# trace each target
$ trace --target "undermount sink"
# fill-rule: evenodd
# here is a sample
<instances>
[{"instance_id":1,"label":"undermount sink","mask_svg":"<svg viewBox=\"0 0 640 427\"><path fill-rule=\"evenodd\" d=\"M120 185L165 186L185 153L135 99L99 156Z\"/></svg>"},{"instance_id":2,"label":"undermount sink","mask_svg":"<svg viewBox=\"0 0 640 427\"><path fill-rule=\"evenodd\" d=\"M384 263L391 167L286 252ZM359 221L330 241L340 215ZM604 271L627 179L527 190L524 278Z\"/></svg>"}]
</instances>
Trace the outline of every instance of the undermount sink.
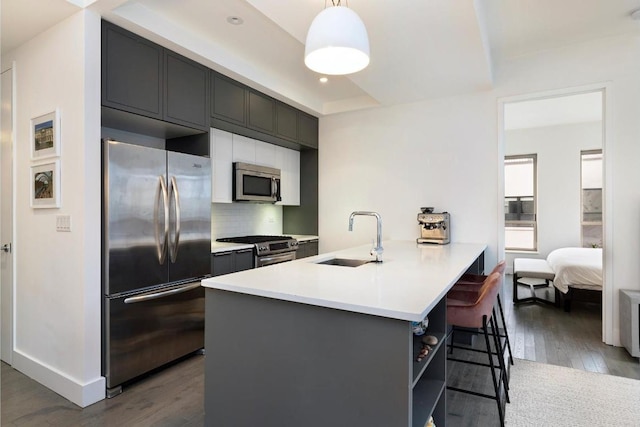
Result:
<instances>
[{"instance_id":1,"label":"undermount sink","mask_svg":"<svg viewBox=\"0 0 640 427\"><path fill-rule=\"evenodd\" d=\"M357 267L370 262L373 260L343 259L345 258L333 258L323 261L319 262L316 264L331 265L340 266L353 267Z\"/></svg>"}]
</instances>

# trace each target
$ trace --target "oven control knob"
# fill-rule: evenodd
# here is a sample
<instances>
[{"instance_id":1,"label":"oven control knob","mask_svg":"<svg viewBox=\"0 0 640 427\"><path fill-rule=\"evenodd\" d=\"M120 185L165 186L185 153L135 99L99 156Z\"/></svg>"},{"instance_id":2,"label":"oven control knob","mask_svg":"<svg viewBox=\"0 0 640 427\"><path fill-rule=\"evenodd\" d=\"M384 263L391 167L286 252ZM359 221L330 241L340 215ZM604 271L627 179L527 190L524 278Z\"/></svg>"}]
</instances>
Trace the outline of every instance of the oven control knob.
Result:
<instances>
[{"instance_id":1,"label":"oven control knob","mask_svg":"<svg viewBox=\"0 0 640 427\"><path fill-rule=\"evenodd\" d=\"M259 249L261 251L266 251L268 248L265 246L260 246Z\"/></svg>"}]
</instances>

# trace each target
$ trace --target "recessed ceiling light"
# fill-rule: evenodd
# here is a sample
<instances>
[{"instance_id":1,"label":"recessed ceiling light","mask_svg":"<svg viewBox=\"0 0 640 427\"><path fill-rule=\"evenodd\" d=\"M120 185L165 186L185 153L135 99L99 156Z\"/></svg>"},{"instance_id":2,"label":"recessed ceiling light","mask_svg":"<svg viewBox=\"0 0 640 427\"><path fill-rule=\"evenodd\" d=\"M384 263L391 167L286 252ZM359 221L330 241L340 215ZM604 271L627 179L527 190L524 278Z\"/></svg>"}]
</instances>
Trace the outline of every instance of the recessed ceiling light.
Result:
<instances>
[{"instance_id":1,"label":"recessed ceiling light","mask_svg":"<svg viewBox=\"0 0 640 427\"><path fill-rule=\"evenodd\" d=\"M227 22L233 25L240 25L244 23L243 19L237 16L230 16L227 18Z\"/></svg>"},{"instance_id":2,"label":"recessed ceiling light","mask_svg":"<svg viewBox=\"0 0 640 427\"><path fill-rule=\"evenodd\" d=\"M322 77L320 77L319 80L321 83L326 83L328 82L328 78L324 76Z\"/></svg>"}]
</instances>

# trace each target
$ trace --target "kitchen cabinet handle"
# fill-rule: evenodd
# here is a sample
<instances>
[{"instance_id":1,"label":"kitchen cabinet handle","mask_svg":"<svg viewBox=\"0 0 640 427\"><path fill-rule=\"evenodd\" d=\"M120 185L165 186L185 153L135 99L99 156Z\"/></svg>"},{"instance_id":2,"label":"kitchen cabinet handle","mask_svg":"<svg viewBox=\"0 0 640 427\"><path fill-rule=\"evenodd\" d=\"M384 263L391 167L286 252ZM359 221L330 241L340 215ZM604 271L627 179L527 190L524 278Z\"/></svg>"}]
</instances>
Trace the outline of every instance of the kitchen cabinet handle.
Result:
<instances>
[{"instance_id":1,"label":"kitchen cabinet handle","mask_svg":"<svg viewBox=\"0 0 640 427\"><path fill-rule=\"evenodd\" d=\"M163 176L159 176L156 194L156 201L154 211L155 236L157 253L159 264L163 264L166 257L167 243L169 227L169 220L168 197L166 185ZM161 200L162 202L162 207L164 215L164 229L161 238L160 233L159 213Z\"/></svg>"},{"instance_id":2,"label":"kitchen cabinet handle","mask_svg":"<svg viewBox=\"0 0 640 427\"><path fill-rule=\"evenodd\" d=\"M196 283L191 283L184 286L163 291L150 293L132 297L126 298L124 299L124 303L127 304L137 303L165 297L177 294L186 292L197 288L201 286L200 282L194 282Z\"/></svg>"},{"instance_id":3,"label":"kitchen cabinet handle","mask_svg":"<svg viewBox=\"0 0 640 427\"><path fill-rule=\"evenodd\" d=\"M173 197L175 208L175 234L174 241L169 246L169 250L171 262L175 263L177 258L179 245L180 231L181 229L180 224L181 220L180 215L180 198L177 183L175 176L172 176L171 179L170 189Z\"/></svg>"}]
</instances>

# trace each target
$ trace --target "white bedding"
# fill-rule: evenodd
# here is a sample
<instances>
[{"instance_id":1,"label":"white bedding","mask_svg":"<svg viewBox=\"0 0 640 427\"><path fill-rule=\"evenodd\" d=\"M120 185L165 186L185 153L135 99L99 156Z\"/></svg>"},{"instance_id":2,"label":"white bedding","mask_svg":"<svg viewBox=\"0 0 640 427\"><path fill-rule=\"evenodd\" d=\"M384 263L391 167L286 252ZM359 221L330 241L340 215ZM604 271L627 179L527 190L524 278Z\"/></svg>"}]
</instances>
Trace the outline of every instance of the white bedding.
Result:
<instances>
[{"instance_id":1,"label":"white bedding","mask_svg":"<svg viewBox=\"0 0 640 427\"><path fill-rule=\"evenodd\" d=\"M554 286L563 293L567 293L569 284L575 288L597 290L602 290L602 248L561 248L553 251L547 256L547 261L555 273Z\"/></svg>"}]
</instances>

